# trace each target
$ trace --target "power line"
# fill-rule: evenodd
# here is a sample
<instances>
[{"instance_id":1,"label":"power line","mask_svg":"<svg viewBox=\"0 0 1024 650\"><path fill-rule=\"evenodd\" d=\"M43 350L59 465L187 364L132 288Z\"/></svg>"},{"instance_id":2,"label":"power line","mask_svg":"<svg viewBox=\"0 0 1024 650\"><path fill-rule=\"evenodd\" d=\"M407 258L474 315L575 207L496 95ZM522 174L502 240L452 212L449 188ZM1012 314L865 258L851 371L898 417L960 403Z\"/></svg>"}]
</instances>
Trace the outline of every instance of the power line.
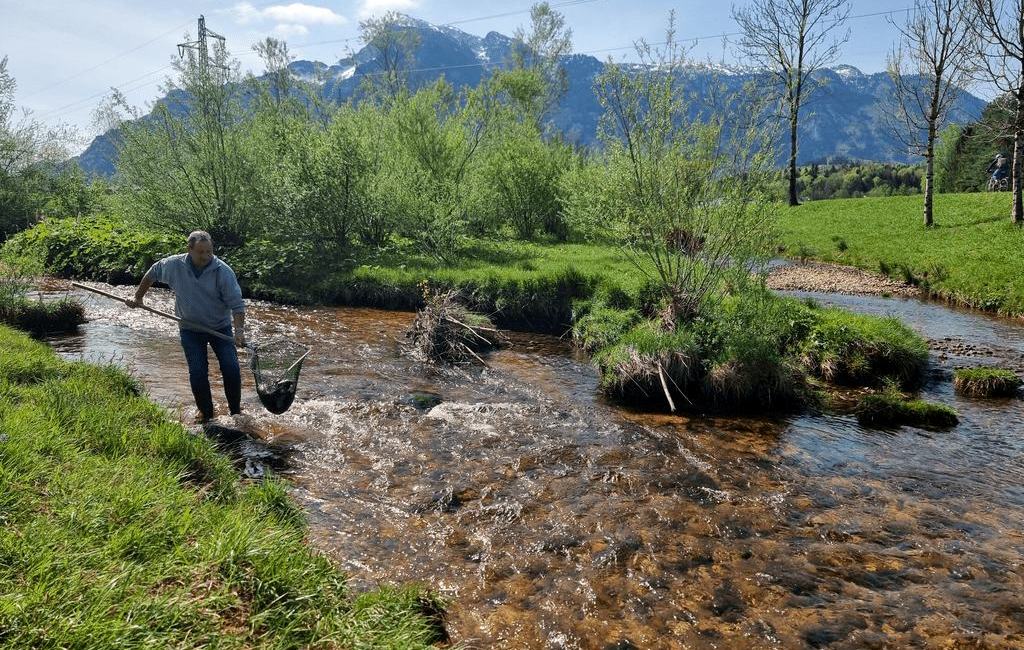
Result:
<instances>
[{"instance_id":1,"label":"power line","mask_svg":"<svg viewBox=\"0 0 1024 650\"><path fill-rule=\"evenodd\" d=\"M474 17L453 21L441 24L440 27L446 27L497 18L507 17L521 14L528 13L533 9L525 9ZM345 37L347 38L292 44L293 47L298 48L309 47L328 44L343 43L359 39L360 35ZM602 0L567 0L563 2L550 4L550 8L554 9L592 3Z\"/></svg>"},{"instance_id":2,"label":"power line","mask_svg":"<svg viewBox=\"0 0 1024 650\"><path fill-rule=\"evenodd\" d=\"M485 68L502 65L502 62L480 61L473 63L412 69L405 72L409 73L432 72L479 67ZM77 107L91 100L106 95L107 90L98 93L59 108L44 112L39 119L47 119L67 109ZM440 26L448 26L530 12L526 10L501 13L449 22ZM913 11L913 7L903 8L849 16L844 20L851 20L895 14ZM707 40L726 38L738 35L742 32L731 32L710 35L677 39L678 42L694 43ZM595 54L633 49L636 44L580 51L576 54ZM588 4L600 0L567 0L564 2L552 4L552 8ZM296 47L302 47L354 40L358 35L344 39L301 44ZM170 64L126 82L120 85L129 84L172 67ZM378 76L383 72L361 72L353 76ZM134 88L121 90L134 90L142 87L152 82L147 82ZM253 54L249 52L238 55L237 59ZM665 45L665 41L649 44L652 45ZM94 68L104 64L98 64Z\"/></svg>"},{"instance_id":3,"label":"power line","mask_svg":"<svg viewBox=\"0 0 1024 650\"><path fill-rule=\"evenodd\" d=\"M108 88L90 96L60 107L42 112L37 118L41 120L46 120L58 115L62 112L69 109L76 108L93 100L104 96L111 90ZM152 80L131 88L124 87L136 82L152 76L173 67L169 64L162 67L116 85L111 88L116 88L122 92L127 92L141 88L152 83Z\"/></svg>"},{"instance_id":4,"label":"power line","mask_svg":"<svg viewBox=\"0 0 1024 650\"><path fill-rule=\"evenodd\" d=\"M524 13L530 13L532 9L520 10L500 13L449 22L442 26L450 26L497 18L507 17ZM554 9L591 3L599 0L568 0L564 2L550 4L550 8Z\"/></svg>"},{"instance_id":5,"label":"power line","mask_svg":"<svg viewBox=\"0 0 1024 650\"><path fill-rule=\"evenodd\" d=\"M22 99L26 99L67 82L99 68L122 57L137 51L170 34L190 24L191 21L181 24L156 36L149 40L141 44L124 51L99 63L53 83L26 94Z\"/></svg>"}]
</instances>

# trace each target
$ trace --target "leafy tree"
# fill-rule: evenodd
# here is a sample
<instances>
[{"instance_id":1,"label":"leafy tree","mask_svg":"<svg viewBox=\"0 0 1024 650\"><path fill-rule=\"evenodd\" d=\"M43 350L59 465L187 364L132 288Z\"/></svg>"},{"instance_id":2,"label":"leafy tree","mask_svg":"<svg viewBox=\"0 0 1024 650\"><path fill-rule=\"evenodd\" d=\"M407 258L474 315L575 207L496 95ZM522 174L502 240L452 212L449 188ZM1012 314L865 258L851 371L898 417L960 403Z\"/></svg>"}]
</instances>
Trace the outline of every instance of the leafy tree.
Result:
<instances>
[{"instance_id":1,"label":"leafy tree","mask_svg":"<svg viewBox=\"0 0 1024 650\"><path fill-rule=\"evenodd\" d=\"M959 144L964 133L964 128L957 124L950 124L939 133L935 149L935 165L934 186L936 191L940 193L954 192L954 182L959 172L958 168L959 156Z\"/></svg>"},{"instance_id":2,"label":"leafy tree","mask_svg":"<svg viewBox=\"0 0 1024 650\"><path fill-rule=\"evenodd\" d=\"M420 39L417 33L407 27L405 16L397 12L389 11L381 17L369 18L359 23L360 37L364 45L373 53L375 64L378 69L363 73L364 86L367 90L370 97L381 103L389 104L409 91L409 72L415 59L416 51L420 44Z\"/></svg>"},{"instance_id":3,"label":"leafy tree","mask_svg":"<svg viewBox=\"0 0 1024 650\"><path fill-rule=\"evenodd\" d=\"M546 119L568 89L568 77L560 59L572 52L572 31L566 26L564 16L551 8L546 1L531 6L531 26L529 32L519 27L515 32L515 42L512 48L510 69L497 71L494 76L496 86L510 97L522 119L530 122L543 133Z\"/></svg>"},{"instance_id":4,"label":"leafy tree","mask_svg":"<svg viewBox=\"0 0 1024 650\"><path fill-rule=\"evenodd\" d=\"M251 232L253 213L247 181L249 174L242 146L244 139L243 115L235 95L239 79L237 68L222 41L214 40L214 47L207 65L194 49L174 63L178 78L169 80L164 90L169 98L157 105L145 120L116 91L104 111L106 121L119 129L121 136L118 154L117 171L127 207L146 226L167 232L187 232L194 229L208 230L220 244L240 245Z\"/></svg>"},{"instance_id":5,"label":"leafy tree","mask_svg":"<svg viewBox=\"0 0 1024 650\"><path fill-rule=\"evenodd\" d=\"M44 207L53 174L59 169L59 164L68 157L68 145L74 140L75 134L73 130L63 125L51 128L34 119L29 111L18 109L14 102L17 83L8 70L8 58L0 58L0 241L28 226Z\"/></svg>"},{"instance_id":6,"label":"leafy tree","mask_svg":"<svg viewBox=\"0 0 1024 650\"><path fill-rule=\"evenodd\" d=\"M482 182L486 189L486 206L494 214L493 223L509 223L520 239L532 239L539 230L559 239L565 239L568 234L561 212L559 197L559 180L564 170L568 167L572 152L569 147L558 141L545 142L532 124L512 124L504 127L500 135L484 155L482 166Z\"/></svg>"},{"instance_id":7,"label":"leafy tree","mask_svg":"<svg viewBox=\"0 0 1024 650\"><path fill-rule=\"evenodd\" d=\"M585 209L598 204L608 224L607 233L619 242L630 259L657 284L665 301L662 324L672 330L678 322L691 321L720 300L729 286L741 286L750 281L750 270L767 255L775 207L770 198L770 184L774 174L770 142L774 134L763 130L758 122L763 106L741 105L736 97L702 120L678 88L687 59L675 38L674 13L670 17L665 47L656 50L642 42L636 47L643 66L637 71L611 62L596 82L598 96L605 109L601 133L605 151L603 182L592 190L602 197L580 201Z\"/></svg>"}]
</instances>

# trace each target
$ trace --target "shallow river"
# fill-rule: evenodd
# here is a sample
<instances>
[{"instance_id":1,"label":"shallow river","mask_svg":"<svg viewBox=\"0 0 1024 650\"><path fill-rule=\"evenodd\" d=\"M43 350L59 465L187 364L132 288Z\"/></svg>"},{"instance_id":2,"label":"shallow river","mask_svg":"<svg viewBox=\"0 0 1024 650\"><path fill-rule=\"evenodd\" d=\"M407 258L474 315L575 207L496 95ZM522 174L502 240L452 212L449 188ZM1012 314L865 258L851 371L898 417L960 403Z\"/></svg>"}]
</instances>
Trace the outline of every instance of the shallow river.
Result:
<instances>
[{"instance_id":1,"label":"shallow river","mask_svg":"<svg viewBox=\"0 0 1024 650\"><path fill-rule=\"evenodd\" d=\"M420 580L451 599L448 626L452 639L469 647L580 648L1024 647L1024 406L1020 400L966 400L954 396L949 374L954 367L994 362L1021 370L1024 365L1024 327L1005 321L911 300L815 296L862 312L898 315L934 342L933 365L923 396L952 405L961 413L961 424L949 432L862 430L852 415L818 414L777 419L685 417L631 413L598 398L596 372L564 340L540 335L510 334L512 346L489 356L490 369L433 370L399 352L411 314L362 309L294 309L253 302L248 315L256 341L283 334L314 346L293 408L281 417L263 412L246 376L244 405L249 416L238 425L263 439L247 451L287 475L310 518L310 537L349 571L357 588ZM143 380L153 398L188 420L192 414L185 365L172 323L93 295L80 294L91 320L79 334L50 341L63 356L124 364ZM170 294L153 290L150 305L171 308ZM127 297L132 289L104 287Z\"/></svg>"}]
</instances>

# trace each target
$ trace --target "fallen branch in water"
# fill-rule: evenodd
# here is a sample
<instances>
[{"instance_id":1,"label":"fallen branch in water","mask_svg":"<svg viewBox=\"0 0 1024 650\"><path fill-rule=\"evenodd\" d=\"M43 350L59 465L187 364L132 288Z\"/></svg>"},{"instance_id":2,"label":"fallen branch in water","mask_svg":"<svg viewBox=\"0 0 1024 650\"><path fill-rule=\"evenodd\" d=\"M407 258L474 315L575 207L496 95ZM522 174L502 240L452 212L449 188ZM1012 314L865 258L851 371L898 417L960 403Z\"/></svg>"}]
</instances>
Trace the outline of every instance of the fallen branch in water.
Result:
<instances>
[{"instance_id":1,"label":"fallen branch in water","mask_svg":"<svg viewBox=\"0 0 1024 650\"><path fill-rule=\"evenodd\" d=\"M487 317L473 312L460 303L458 291L447 291L434 294L426 293L426 305L418 311L407 337L411 343L411 354L431 362L458 363L473 362L488 367L481 354L500 345L501 339L500 333Z\"/></svg>"}]
</instances>

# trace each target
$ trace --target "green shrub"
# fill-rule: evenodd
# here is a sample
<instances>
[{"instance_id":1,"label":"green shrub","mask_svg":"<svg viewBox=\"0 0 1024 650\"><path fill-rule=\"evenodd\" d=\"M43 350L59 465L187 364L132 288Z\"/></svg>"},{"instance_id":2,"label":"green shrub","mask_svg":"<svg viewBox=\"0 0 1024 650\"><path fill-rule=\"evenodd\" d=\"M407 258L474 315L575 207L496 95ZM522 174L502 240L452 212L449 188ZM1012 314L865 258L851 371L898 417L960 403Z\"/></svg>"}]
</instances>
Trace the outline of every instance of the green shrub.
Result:
<instances>
[{"instance_id":1,"label":"green shrub","mask_svg":"<svg viewBox=\"0 0 1024 650\"><path fill-rule=\"evenodd\" d=\"M25 298L18 300L0 300L0 322L38 336L49 334L70 332L86 322L83 305L77 301L69 298L48 302L31 300Z\"/></svg>"},{"instance_id":2,"label":"green shrub","mask_svg":"<svg viewBox=\"0 0 1024 650\"><path fill-rule=\"evenodd\" d=\"M165 256L185 251L184 241L170 235L145 232L124 221L104 216L94 216L89 218L52 220L46 221L11 238L3 247L3 258L11 260L26 258L39 261L46 272L57 276L96 280L116 284L134 283L139 281L152 263Z\"/></svg>"},{"instance_id":3,"label":"green shrub","mask_svg":"<svg viewBox=\"0 0 1024 650\"><path fill-rule=\"evenodd\" d=\"M881 394L868 395L861 400L857 409L857 419L865 427L892 427L904 425L935 428L949 428L957 425L959 421L956 411L945 405L919 400L908 400L898 393L889 391Z\"/></svg>"},{"instance_id":4,"label":"green shrub","mask_svg":"<svg viewBox=\"0 0 1024 650\"><path fill-rule=\"evenodd\" d=\"M1014 372L1009 370L989 367L978 367L969 369L959 369L955 371L954 382L955 389L958 394L970 397L1011 397L1016 395L1023 381Z\"/></svg>"}]
</instances>

